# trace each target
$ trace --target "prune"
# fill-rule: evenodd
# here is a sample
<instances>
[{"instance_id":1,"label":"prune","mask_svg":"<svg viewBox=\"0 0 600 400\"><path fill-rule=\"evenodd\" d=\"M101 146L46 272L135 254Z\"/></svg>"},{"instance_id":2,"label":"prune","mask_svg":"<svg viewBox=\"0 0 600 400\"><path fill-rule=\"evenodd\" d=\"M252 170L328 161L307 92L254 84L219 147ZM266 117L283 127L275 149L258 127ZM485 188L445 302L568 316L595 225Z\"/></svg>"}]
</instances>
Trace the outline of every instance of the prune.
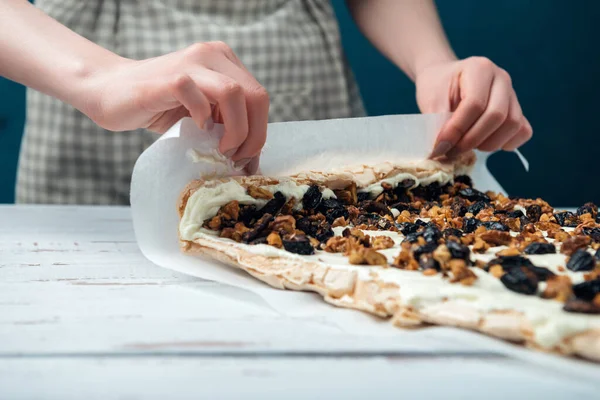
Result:
<instances>
[{"instance_id":1,"label":"prune","mask_svg":"<svg viewBox=\"0 0 600 400\"><path fill-rule=\"evenodd\" d=\"M358 202L363 202L361 201L369 200L370 196L370 193L368 192L358 192L357 194L357 198Z\"/></svg>"},{"instance_id":2,"label":"prune","mask_svg":"<svg viewBox=\"0 0 600 400\"><path fill-rule=\"evenodd\" d=\"M368 225L373 225L378 223L381 218L378 214L373 213L369 213L365 214L360 214L356 220L356 224L359 225L363 224Z\"/></svg>"},{"instance_id":3,"label":"prune","mask_svg":"<svg viewBox=\"0 0 600 400\"><path fill-rule=\"evenodd\" d=\"M519 218L520 220L521 229L527 225L531 223L531 221L525 216L523 216Z\"/></svg>"},{"instance_id":4,"label":"prune","mask_svg":"<svg viewBox=\"0 0 600 400\"><path fill-rule=\"evenodd\" d=\"M436 242L429 242L424 245L420 246L413 250L413 256L416 260L420 260L421 255L431 253L437 249L438 245Z\"/></svg>"},{"instance_id":5,"label":"prune","mask_svg":"<svg viewBox=\"0 0 600 400\"><path fill-rule=\"evenodd\" d=\"M330 198L321 201L318 209L324 214L326 218L329 223L333 223L334 220L340 217L349 218L349 213L347 209L336 199Z\"/></svg>"},{"instance_id":6,"label":"prune","mask_svg":"<svg viewBox=\"0 0 600 400\"><path fill-rule=\"evenodd\" d=\"M302 235L296 235L288 239L282 239L283 246L285 250L294 253L302 255L309 255L314 254L314 249L309 240L306 236Z\"/></svg>"},{"instance_id":7,"label":"prune","mask_svg":"<svg viewBox=\"0 0 600 400\"><path fill-rule=\"evenodd\" d=\"M415 225L416 224L420 226L424 227L428 226L428 223L420 219L416 219L415 221Z\"/></svg>"},{"instance_id":8,"label":"prune","mask_svg":"<svg viewBox=\"0 0 600 400\"><path fill-rule=\"evenodd\" d=\"M388 215L393 218L393 215L389 208L384 204L380 202L367 200L369 201L362 202L364 203L360 206L366 211L372 213L376 213L380 215Z\"/></svg>"},{"instance_id":9,"label":"prune","mask_svg":"<svg viewBox=\"0 0 600 400\"><path fill-rule=\"evenodd\" d=\"M247 226L251 226L252 223L255 218L256 214L256 206L254 205L242 205L244 206L240 206L240 210L238 220L243 223Z\"/></svg>"},{"instance_id":10,"label":"prune","mask_svg":"<svg viewBox=\"0 0 600 400\"><path fill-rule=\"evenodd\" d=\"M319 224L316 230L312 236L318 240L320 242L325 242L330 238L334 236L334 233L332 229L330 224L327 222L321 222L323 223Z\"/></svg>"},{"instance_id":11,"label":"prune","mask_svg":"<svg viewBox=\"0 0 600 400\"><path fill-rule=\"evenodd\" d=\"M442 237L442 234L438 227L434 225L429 225L423 230L422 235L426 242L436 242L436 244L441 237Z\"/></svg>"},{"instance_id":12,"label":"prune","mask_svg":"<svg viewBox=\"0 0 600 400\"><path fill-rule=\"evenodd\" d=\"M594 269L596 265L596 262L593 256L584 249L577 249L571 256L566 266L569 270L577 272L582 271L589 271Z\"/></svg>"},{"instance_id":13,"label":"prune","mask_svg":"<svg viewBox=\"0 0 600 400\"><path fill-rule=\"evenodd\" d=\"M318 186L312 184L309 188L304 195L302 201L304 209L309 209L311 210L317 208L322 199L322 194L320 191Z\"/></svg>"},{"instance_id":14,"label":"prune","mask_svg":"<svg viewBox=\"0 0 600 400\"><path fill-rule=\"evenodd\" d=\"M258 212L261 215L267 214L271 214L272 216L276 216L280 211L286 202L286 197L280 192L275 192L273 198L266 203Z\"/></svg>"},{"instance_id":15,"label":"prune","mask_svg":"<svg viewBox=\"0 0 600 400\"><path fill-rule=\"evenodd\" d=\"M571 212L567 211L556 213L554 215L558 223L558 224L564 227L576 227L578 224L578 219L576 215Z\"/></svg>"},{"instance_id":16,"label":"prune","mask_svg":"<svg viewBox=\"0 0 600 400\"><path fill-rule=\"evenodd\" d=\"M523 267L533 267L534 265L530 260L522 256L501 256L493 259L487 263L486 270L493 265L501 265L505 270L514 268Z\"/></svg>"},{"instance_id":17,"label":"prune","mask_svg":"<svg viewBox=\"0 0 600 400\"><path fill-rule=\"evenodd\" d=\"M510 218L519 218L524 216L524 213L520 210L514 210L506 213L506 216Z\"/></svg>"},{"instance_id":18,"label":"prune","mask_svg":"<svg viewBox=\"0 0 600 400\"><path fill-rule=\"evenodd\" d=\"M469 262L470 251L468 247L455 241L447 241L446 245L453 259L462 259Z\"/></svg>"},{"instance_id":19,"label":"prune","mask_svg":"<svg viewBox=\"0 0 600 400\"><path fill-rule=\"evenodd\" d=\"M273 214L266 213L261 217L257 220L253 227L242 235L242 240L244 243L248 243L252 241L258 237L267 227L270 222L274 220Z\"/></svg>"},{"instance_id":20,"label":"prune","mask_svg":"<svg viewBox=\"0 0 600 400\"><path fill-rule=\"evenodd\" d=\"M415 243L417 242L419 237L421 237L421 233L419 232L414 232L416 233L411 233L407 235L405 235L405 240L404 238L403 242Z\"/></svg>"},{"instance_id":21,"label":"prune","mask_svg":"<svg viewBox=\"0 0 600 400\"><path fill-rule=\"evenodd\" d=\"M408 222L404 222L404 223L397 224L398 229L400 230L402 234L406 236L407 235L411 233L417 232L418 230L421 226L417 224Z\"/></svg>"},{"instance_id":22,"label":"prune","mask_svg":"<svg viewBox=\"0 0 600 400\"><path fill-rule=\"evenodd\" d=\"M480 223L489 230L496 230L505 232L509 232L510 230L507 226L499 222L491 221L487 221L487 222Z\"/></svg>"},{"instance_id":23,"label":"prune","mask_svg":"<svg viewBox=\"0 0 600 400\"><path fill-rule=\"evenodd\" d=\"M600 247L596 252L594 256L594 258L598 261L600 261Z\"/></svg>"},{"instance_id":24,"label":"prune","mask_svg":"<svg viewBox=\"0 0 600 400\"><path fill-rule=\"evenodd\" d=\"M544 267L533 266L529 266L528 269L535 274L539 281L544 281L549 280L547 279L556 275L553 272L548 269Z\"/></svg>"},{"instance_id":25,"label":"prune","mask_svg":"<svg viewBox=\"0 0 600 400\"><path fill-rule=\"evenodd\" d=\"M541 206L537 205L538 204L534 204L529 206L526 208L526 215L528 219L532 222L538 222L542 214L542 211Z\"/></svg>"},{"instance_id":26,"label":"prune","mask_svg":"<svg viewBox=\"0 0 600 400\"><path fill-rule=\"evenodd\" d=\"M593 228L585 227L581 230L583 234L588 236L595 242L600 242L600 228Z\"/></svg>"},{"instance_id":27,"label":"prune","mask_svg":"<svg viewBox=\"0 0 600 400\"><path fill-rule=\"evenodd\" d=\"M458 195L469 200L474 202L479 201L490 202L490 198L484 193L472 188L466 188L458 191Z\"/></svg>"},{"instance_id":28,"label":"prune","mask_svg":"<svg viewBox=\"0 0 600 400\"><path fill-rule=\"evenodd\" d=\"M588 301L592 301L596 295L600 294L600 278L596 278L596 279L588 281L583 282L572 286L573 292L576 297Z\"/></svg>"},{"instance_id":29,"label":"prune","mask_svg":"<svg viewBox=\"0 0 600 400\"><path fill-rule=\"evenodd\" d=\"M320 203L319 210L326 210L334 208L343 208L343 204L336 199L334 198L327 198L329 199L325 199Z\"/></svg>"},{"instance_id":30,"label":"prune","mask_svg":"<svg viewBox=\"0 0 600 400\"><path fill-rule=\"evenodd\" d=\"M464 201L462 202L458 202L456 201L452 203L450 207L453 213L454 218L455 217L462 217L468 212L467 208L464 203ZM454 198L457 199L459 198Z\"/></svg>"},{"instance_id":31,"label":"prune","mask_svg":"<svg viewBox=\"0 0 600 400\"><path fill-rule=\"evenodd\" d=\"M469 176L465 175L454 176L454 182L457 183L461 183L466 185L470 187L474 186L473 185L472 179Z\"/></svg>"},{"instance_id":32,"label":"prune","mask_svg":"<svg viewBox=\"0 0 600 400\"><path fill-rule=\"evenodd\" d=\"M591 214L593 218L597 216L598 208L594 203L588 202L590 203L586 203L577 209L577 215L580 216L587 213Z\"/></svg>"},{"instance_id":33,"label":"prune","mask_svg":"<svg viewBox=\"0 0 600 400\"><path fill-rule=\"evenodd\" d=\"M463 232L461 230L453 228L448 228L442 231L442 233L443 237L446 238L453 236L459 238L463 236Z\"/></svg>"},{"instance_id":34,"label":"prune","mask_svg":"<svg viewBox=\"0 0 600 400\"><path fill-rule=\"evenodd\" d=\"M303 217L304 218L297 219L296 222L296 228L303 231L306 234L314 237L318 228L318 224L310 221L309 218Z\"/></svg>"},{"instance_id":35,"label":"prune","mask_svg":"<svg viewBox=\"0 0 600 400\"><path fill-rule=\"evenodd\" d=\"M577 313L592 314L600 314L600 308L593 303L577 299L571 299L566 302L563 308L564 311Z\"/></svg>"},{"instance_id":36,"label":"prune","mask_svg":"<svg viewBox=\"0 0 600 400\"><path fill-rule=\"evenodd\" d=\"M440 265L438 261L433 258L430 254L424 254L419 257L419 264L422 270L431 269L438 271L440 270Z\"/></svg>"},{"instance_id":37,"label":"prune","mask_svg":"<svg viewBox=\"0 0 600 400\"><path fill-rule=\"evenodd\" d=\"M553 244L549 243L545 243L535 242L529 245L524 249L524 253L529 254L552 254L556 253L556 248Z\"/></svg>"},{"instance_id":38,"label":"prune","mask_svg":"<svg viewBox=\"0 0 600 400\"><path fill-rule=\"evenodd\" d=\"M464 218L463 221L463 231L466 233L471 233L475 231L481 224L481 221L475 218Z\"/></svg>"},{"instance_id":39,"label":"prune","mask_svg":"<svg viewBox=\"0 0 600 400\"><path fill-rule=\"evenodd\" d=\"M437 200L442 193L442 190L438 182L434 182L426 186L418 186L412 190L413 195L417 197L422 198L428 201Z\"/></svg>"},{"instance_id":40,"label":"prune","mask_svg":"<svg viewBox=\"0 0 600 400\"><path fill-rule=\"evenodd\" d=\"M476 215L481 211L489 206L488 204L483 201L477 201L472 204L468 207L467 212L471 213L475 216Z\"/></svg>"},{"instance_id":41,"label":"prune","mask_svg":"<svg viewBox=\"0 0 600 400\"><path fill-rule=\"evenodd\" d=\"M509 290L526 295L532 295L537 292L538 284L538 280L537 276L526 268L511 268L507 272L501 276L500 280Z\"/></svg>"}]
</instances>

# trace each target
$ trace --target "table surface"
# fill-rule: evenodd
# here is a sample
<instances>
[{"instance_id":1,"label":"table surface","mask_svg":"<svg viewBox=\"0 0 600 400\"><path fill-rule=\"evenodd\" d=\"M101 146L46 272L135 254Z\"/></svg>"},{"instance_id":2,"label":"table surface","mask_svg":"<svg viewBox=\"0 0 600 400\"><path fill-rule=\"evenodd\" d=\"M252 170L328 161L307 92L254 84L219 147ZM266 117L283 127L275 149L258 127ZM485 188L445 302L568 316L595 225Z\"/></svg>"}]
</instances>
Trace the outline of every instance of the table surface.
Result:
<instances>
[{"instance_id":1,"label":"table surface","mask_svg":"<svg viewBox=\"0 0 600 400\"><path fill-rule=\"evenodd\" d=\"M349 337L317 317L289 318L252 301L242 302L227 295L234 288L209 281L183 275L155 266L142 256L135 241L128 207L103 207L0 206L0 398L120 399L173 398L304 398L308 397L355 398L437 397L452 398L532 398L533 393L541 398L594 398L599 389L597 382L583 379L496 353L482 351L435 354L406 354L383 342L373 347L374 338Z\"/></svg>"}]
</instances>

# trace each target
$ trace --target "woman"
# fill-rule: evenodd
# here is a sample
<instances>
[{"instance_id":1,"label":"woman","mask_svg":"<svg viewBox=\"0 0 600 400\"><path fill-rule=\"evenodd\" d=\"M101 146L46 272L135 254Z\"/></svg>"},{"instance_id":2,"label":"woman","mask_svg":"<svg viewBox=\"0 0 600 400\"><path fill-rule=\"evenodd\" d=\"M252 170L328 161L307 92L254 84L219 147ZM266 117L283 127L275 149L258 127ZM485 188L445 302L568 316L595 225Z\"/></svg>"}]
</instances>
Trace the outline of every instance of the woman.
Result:
<instances>
[{"instance_id":1,"label":"woman","mask_svg":"<svg viewBox=\"0 0 600 400\"><path fill-rule=\"evenodd\" d=\"M0 74L35 89L28 91L26 129L21 152L17 189L17 202L29 203L128 204L131 171L139 154L181 117L191 116L200 127L212 116L226 125L219 150L250 173L257 171L259 153L265 141L267 121L276 121L349 117L364 115L357 87L342 53L338 27L330 4L323 0L37 0L37 9L24 0L3 0L0 4ZM422 112L456 111L439 135L431 157L453 156L475 148L486 150L515 149L531 138L531 127L523 115L508 74L485 58L457 60L445 37L432 0L348 0L348 6L359 27L374 45L416 82L418 104Z\"/></svg>"}]
</instances>

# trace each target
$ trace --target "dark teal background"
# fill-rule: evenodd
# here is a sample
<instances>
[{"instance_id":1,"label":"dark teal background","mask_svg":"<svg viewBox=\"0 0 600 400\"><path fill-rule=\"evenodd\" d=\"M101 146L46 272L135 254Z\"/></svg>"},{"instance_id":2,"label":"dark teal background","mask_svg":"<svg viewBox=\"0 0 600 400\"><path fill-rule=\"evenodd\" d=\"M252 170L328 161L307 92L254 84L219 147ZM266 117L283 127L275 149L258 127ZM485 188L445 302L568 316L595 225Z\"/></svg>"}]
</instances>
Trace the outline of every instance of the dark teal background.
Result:
<instances>
[{"instance_id":1,"label":"dark teal background","mask_svg":"<svg viewBox=\"0 0 600 400\"><path fill-rule=\"evenodd\" d=\"M600 30L600 2L592 0L513 0L491 1L469 0L439 0L438 5L441 17L455 51L461 58L473 55L487 56L510 73L523 108L534 129L534 138L521 149L531 164L531 171L526 175L512 154L496 154L490 162L491 169L510 194L531 197L542 197L557 206L575 206L588 201L600 202L600 185L597 180L600 158L600 139L598 129L598 108L600 104L600 53L598 45ZM371 46L357 30L341 0L334 0L343 33L343 43L358 80L370 115L417 112L413 84ZM24 96L22 87L0 79L0 202L12 202L16 163L24 115Z\"/></svg>"}]
</instances>

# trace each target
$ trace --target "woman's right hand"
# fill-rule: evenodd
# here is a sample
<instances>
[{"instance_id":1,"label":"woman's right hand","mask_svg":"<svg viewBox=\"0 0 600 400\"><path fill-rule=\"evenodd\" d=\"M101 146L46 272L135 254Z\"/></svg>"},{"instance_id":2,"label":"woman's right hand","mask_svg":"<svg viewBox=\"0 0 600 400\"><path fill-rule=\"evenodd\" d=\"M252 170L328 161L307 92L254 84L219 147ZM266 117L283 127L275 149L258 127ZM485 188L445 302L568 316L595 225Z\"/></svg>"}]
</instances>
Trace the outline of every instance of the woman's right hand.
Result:
<instances>
[{"instance_id":1,"label":"woman's right hand","mask_svg":"<svg viewBox=\"0 0 600 400\"><path fill-rule=\"evenodd\" d=\"M269 98L266 90L251 74L227 45L221 42L196 43L185 49L162 56L141 61L117 58L112 67L97 69L85 79L82 88L76 96L76 107L105 129L119 131L145 128L162 134L182 117L190 116L201 129L210 117L217 117L224 124L225 132L219 146L219 152L233 160L237 168L245 168L251 175L258 169L258 158L266 139L269 105Z\"/></svg>"}]
</instances>

